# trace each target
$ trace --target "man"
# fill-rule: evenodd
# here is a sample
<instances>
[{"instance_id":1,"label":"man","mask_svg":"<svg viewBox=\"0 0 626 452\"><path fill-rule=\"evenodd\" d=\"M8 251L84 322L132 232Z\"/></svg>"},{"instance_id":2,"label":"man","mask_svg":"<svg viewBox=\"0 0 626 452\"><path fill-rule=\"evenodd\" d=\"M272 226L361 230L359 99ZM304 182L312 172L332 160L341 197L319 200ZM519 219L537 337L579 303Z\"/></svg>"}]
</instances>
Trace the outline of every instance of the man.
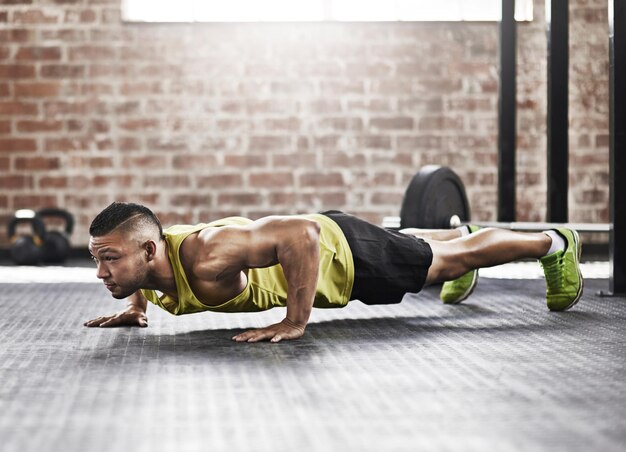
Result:
<instances>
[{"instance_id":1,"label":"man","mask_svg":"<svg viewBox=\"0 0 626 452\"><path fill-rule=\"evenodd\" d=\"M285 319L276 324L235 335L232 340L252 342L267 340L274 342L298 338L303 335L313 307L343 307L351 300L357 299L367 304L399 303L407 292L419 292L424 285L445 281L441 296L445 303L459 303L468 297L477 283L477 268L496 265L523 258L539 258L543 267L547 284L547 305L550 310L561 311L571 308L582 296L583 282L579 267L581 244L577 233L566 228L540 233L525 233L489 228L466 227L443 231L409 229L398 232L386 230L340 211L331 211L310 215L268 217L253 221L239 217L232 217L206 224L173 226L164 231L157 217L147 208L137 204L116 202L104 209L93 221L90 227L89 249L97 266L97 275L116 299L129 298L125 309L111 316L100 317L85 323L88 327L147 326L146 308L149 301L175 315L204 311L237 312L259 311L286 305Z\"/></svg>"}]
</instances>

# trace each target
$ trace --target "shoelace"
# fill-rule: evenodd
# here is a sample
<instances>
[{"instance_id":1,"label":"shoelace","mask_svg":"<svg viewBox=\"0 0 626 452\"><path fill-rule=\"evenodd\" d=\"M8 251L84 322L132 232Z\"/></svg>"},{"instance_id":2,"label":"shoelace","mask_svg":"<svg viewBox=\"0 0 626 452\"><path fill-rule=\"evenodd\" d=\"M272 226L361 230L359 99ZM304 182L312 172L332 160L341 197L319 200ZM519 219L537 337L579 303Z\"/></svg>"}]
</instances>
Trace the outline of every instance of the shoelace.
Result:
<instances>
[{"instance_id":1,"label":"shoelace","mask_svg":"<svg viewBox=\"0 0 626 452\"><path fill-rule=\"evenodd\" d=\"M555 262L548 266L544 267L544 269L549 291L557 290L563 288L563 279L564 273L563 269L564 265L564 256L560 256Z\"/></svg>"}]
</instances>

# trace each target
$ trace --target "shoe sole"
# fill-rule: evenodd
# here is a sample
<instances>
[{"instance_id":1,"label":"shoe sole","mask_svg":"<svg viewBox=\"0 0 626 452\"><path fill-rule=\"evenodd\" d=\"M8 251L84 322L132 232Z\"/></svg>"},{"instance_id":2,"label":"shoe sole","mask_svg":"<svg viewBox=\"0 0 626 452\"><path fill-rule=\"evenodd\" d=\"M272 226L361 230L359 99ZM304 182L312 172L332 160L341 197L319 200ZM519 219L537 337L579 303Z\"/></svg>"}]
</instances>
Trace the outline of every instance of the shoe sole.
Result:
<instances>
[{"instance_id":1,"label":"shoe sole","mask_svg":"<svg viewBox=\"0 0 626 452\"><path fill-rule=\"evenodd\" d=\"M582 253L582 247L580 243L580 238L578 233L576 230L572 230L574 238L574 242L577 250L577 265L578 275L580 283L579 289L575 298L569 305L562 309L555 311L564 311L568 310L578 303L578 302L582 296L584 285L584 280L581 273L580 268L580 261Z\"/></svg>"},{"instance_id":2,"label":"shoe sole","mask_svg":"<svg viewBox=\"0 0 626 452\"><path fill-rule=\"evenodd\" d=\"M468 298L473 292L475 287L476 287L478 278L478 270L477 270L475 271L474 272L474 276L471 284L468 289L462 296L462 297L457 300L448 302L444 302L444 304L454 305L459 304Z\"/></svg>"}]
</instances>

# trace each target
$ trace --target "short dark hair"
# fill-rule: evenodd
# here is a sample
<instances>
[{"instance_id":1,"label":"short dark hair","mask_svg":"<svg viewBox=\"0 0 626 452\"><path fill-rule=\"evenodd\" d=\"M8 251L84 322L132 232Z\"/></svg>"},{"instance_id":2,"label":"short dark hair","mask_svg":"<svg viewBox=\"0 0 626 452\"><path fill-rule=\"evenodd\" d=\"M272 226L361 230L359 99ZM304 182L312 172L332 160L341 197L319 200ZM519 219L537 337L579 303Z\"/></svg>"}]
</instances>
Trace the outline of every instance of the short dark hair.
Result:
<instances>
[{"instance_id":1,"label":"short dark hair","mask_svg":"<svg viewBox=\"0 0 626 452\"><path fill-rule=\"evenodd\" d=\"M133 227L137 225L151 225L158 228L159 238L163 238L163 228L157 216L148 208L142 205L133 203L113 202L96 216L90 225L89 232L92 237L102 236L108 234L127 222L129 227Z\"/></svg>"}]
</instances>

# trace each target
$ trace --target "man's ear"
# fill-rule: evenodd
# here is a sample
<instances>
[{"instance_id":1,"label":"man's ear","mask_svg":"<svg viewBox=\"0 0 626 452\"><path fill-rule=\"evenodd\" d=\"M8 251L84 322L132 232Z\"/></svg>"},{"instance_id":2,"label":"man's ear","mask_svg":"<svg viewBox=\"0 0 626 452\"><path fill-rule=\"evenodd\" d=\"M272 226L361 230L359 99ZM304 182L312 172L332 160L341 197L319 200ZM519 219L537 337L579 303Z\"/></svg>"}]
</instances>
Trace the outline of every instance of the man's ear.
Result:
<instances>
[{"instance_id":1,"label":"man's ear","mask_svg":"<svg viewBox=\"0 0 626 452\"><path fill-rule=\"evenodd\" d=\"M157 246L155 242L151 240L150 240L146 242L145 241L144 248L146 252L147 260L149 261L153 260L156 254Z\"/></svg>"}]
</instances>

